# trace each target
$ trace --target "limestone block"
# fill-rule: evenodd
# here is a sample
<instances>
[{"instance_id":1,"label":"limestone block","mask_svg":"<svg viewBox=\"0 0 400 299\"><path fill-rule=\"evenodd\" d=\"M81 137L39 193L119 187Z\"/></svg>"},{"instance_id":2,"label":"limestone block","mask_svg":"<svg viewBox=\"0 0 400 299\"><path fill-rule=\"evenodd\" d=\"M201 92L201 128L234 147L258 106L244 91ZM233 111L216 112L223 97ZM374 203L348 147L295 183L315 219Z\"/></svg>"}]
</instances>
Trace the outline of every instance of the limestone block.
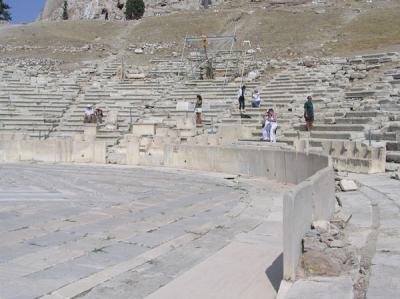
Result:
<instances>
[{"instance_id":1,"label":"limestone block","mask_svg":"<svg viewBox=\"0 0 400 299\"><path fill-rule=\"evenodd\" d=\"M190 130L191 129L195 129L196 127L195 118L193 117L188 117L186 118L177 118L176 123L176 125L177 129L181 130L182 129Z\"/></svg>"},{"instance_id":2,"label":"limestone block","mask_svg":"<svg viewBox=\"0 0 400 299\"><path fill-rule=\"evenodd\" d=\"M191 129L179 129L179 136L182 137L192 137L196 135L195 130Z\"/></svg>"},{"instance_id":3,"label":"limestone block","mask_svg":"<svg viewBox=\"0 0 400 299\"><path fill-rule=\"evenodd\" d=\"M137 73L133 74L127 74L127 78L130 79L135 79L139 80L147 78L145 77L147 76L143 73Z\"/></svg>"},{"instance_id":4,"label":"limestone block","mask_svg":"<svg viewBox=\"0 0 400 299\"><path fill-rule=\"evenodd\" d=\"M85 141L93 141L96 139L97 129L97 124L85 124L84 129L83 137Z\"/></svg>"},{"instance_id":5,"label":"limestone block","mask_svg":"<svg viewBox=\"0 0 400 299\"><path fill-rule=\"evenodd\" d=\"M71 158L72 162L85 163L105 163L106 159L106 146L105 142L101 141L74 141L72 145L72 156Z\"/></svg>"},{"instance_id":6,"label":"limestone block","mask_svg":"<svg viewBox=\"0 0 400 299\"><path fill-rule=\"evenodd\" d=\"M139 139L137 138L132 138L127 142L126 147L126 163L129 165L139 165L139 156L140 148Z\"/></svg>"},{"instance_id":7,"label":"limestone block","mask_svg":"<svg viewBox=\"0 0 400 299\"><path fill-rule=\"evenodd\" d=\"M134 123L136 124L132 124L131 130L131 134L138 137L148 135L155 135L156 130L155 127L156 127L154 123L147 123L149 124L143 123Z\"/></svg>"},{"instance_id":8,"label":"limestone block","mask_svg":"<svg viewBox=\"0 0 400 299\"><path fill-rule=\"evenodd\" d=\"M288 291L284 299L298 299L302 298L313 299L354 299L353 290L353 282L351 277L345 277L341 276L339 277L314 277L308 280L304 280L304 279L296 281Z\"/></svg>"},{"instance_id":9,"label":"limestone block","mask_svg":"<svg viewBox=\"0 0 400 299\"><path fill-rule=\"evenodd\" d=\"M194 111L194 105L192 103L188 102L177 102L176 107L176 111Z\"/></svg>"},{"instance_id":10,"label":"limestone block","mask_svg":"<svg viewBox=\"0 0 400 299\"><path fill-rule=\"evenodd\" d=\"M303 237L309 229L312 221L312 185L308 182L304 182L296 186L295 190L287 192L284 196L283 207L283 237L284 271L283 275L285 280L294 280L297 266L301 257L301 244Z\"/></svg>"},{"instance_id":11,"label":"limestone block","mask_svg":"<svg viewBox=\"0 0 400 299\"><path fill-rule=\"evenodd\" d=\"M293 145L295 149L296 152L308 152L309 146L309 140L307 139L294 139L293 141ZM324 142L323 145L323 150L329 152L330 148L330 143L328 142Z\"/></svg>"},{"instance_id":12,"label":"limestone block","mask_svg":"<svg viewBox=\"0 0 400 299\"><path fill-rule=\"evenodd\" d=\"M96 141L94 144L94 150L93 161L91 162L96 163L105 164L106 162L106 143L103 141Z\"/></svg>"},{"instance_id":13,"label":"limestone block","mask_svg":"<svg viewBox=\"0 0 400 299\"><path fill-rule=\"evenodd\" d=\"M211 134L213 135L208 135L208 145L215 146L219 145L220 143L220 138L215 134Z\"/></svg>"},{"instance_id":14,"label":"limestone block","mask_svg":"<svg viewBox=\"0 0 400 299\"><path fill-rule=\"evenodd\" d=\"M108 112L105 118L105 128L109 130L116 130L118 127L118 111L114 110L112 110Z\"/></svg>"},{"instance_id":15,"label":"limestone block","mask_svg":"<svg viewBox=\"0 0 400 299\"><path fill-rule=\"evenodd\" d=\"M157 136L164 137L169 136L168 134L169 128L167 127L162 127L156 126L155 131L155 135Z\"/></svg>"},{"instance_id":16,"label":"limestone block","mask_svg":"<svg viewBox=\"0 0 400 299\"><path fill-rule=\"evenodd\" d=\"M358 189L358 187L354 181L345 179L342 179L339 184L343 192L344 191L354 191Z\"/></svg>"}]
</instances>

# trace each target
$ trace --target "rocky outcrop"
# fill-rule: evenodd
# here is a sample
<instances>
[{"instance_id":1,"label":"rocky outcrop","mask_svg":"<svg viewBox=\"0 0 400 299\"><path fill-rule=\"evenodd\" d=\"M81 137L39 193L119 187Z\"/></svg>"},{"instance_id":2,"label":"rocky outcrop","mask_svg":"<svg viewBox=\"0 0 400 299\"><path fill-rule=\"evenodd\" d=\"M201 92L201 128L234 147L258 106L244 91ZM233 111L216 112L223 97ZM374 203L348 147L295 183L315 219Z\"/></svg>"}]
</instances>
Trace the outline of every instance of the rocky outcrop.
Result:
<instances>
[{"instance_id":1,"label":"rocky outcrop","mask_svg":"<svg viewBox=\"0 0 400 299\"><path fill-rule=\"evenodd\" d=\"M120 20L124 19L125 4L127 0L94 0L90 1L86 0L68 0L68 11L69 19L73 20L86 19L105 19L107 11L109 19L116 20ZM160 1L156 0L145 1L146 8L145 15L156 15L166 13L173 9L176 10L197 9L204 5L208 6L212 3L218 3L220 0L213 1L209 0L203 0L199 2L198 0L164 0ZM47 0L46 4L38 19L39 20L60 20L62 16L64 0Z\"/></svg>"}]
</instances>

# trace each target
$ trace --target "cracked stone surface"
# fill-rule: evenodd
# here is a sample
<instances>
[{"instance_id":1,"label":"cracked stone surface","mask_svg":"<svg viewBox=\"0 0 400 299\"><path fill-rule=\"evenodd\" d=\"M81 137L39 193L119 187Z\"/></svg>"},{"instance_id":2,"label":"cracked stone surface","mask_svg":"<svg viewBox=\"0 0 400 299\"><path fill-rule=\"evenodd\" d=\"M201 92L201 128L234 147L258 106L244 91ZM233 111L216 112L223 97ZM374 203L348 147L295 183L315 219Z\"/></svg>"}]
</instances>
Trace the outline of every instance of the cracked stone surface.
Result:
<instances>
[{"instance_id":1,"label":"cracked stone surface","mask_svg":"<svg viewBox=\"0 0 400 299\"><path fill-rule=\"evenodd\" d=\"M280 228L281 206L281 196L288 186L260 178L238 178L234 180L224 179L224 174L217 174L165 169L113 166L24 164L1 164L0 169L0 228L2 236L0 247L0 298L71 298L77 296L85 298L142 298L151 294L212 256L232 243L255 244L268 251L267 236L277 255L281 252L279 229L274 228L272 234L266 234L269 220ZM279 235L272 241L271 237L274 233ZM267 279L263 272L262 278Z\"/></svg>"}]
</instances>

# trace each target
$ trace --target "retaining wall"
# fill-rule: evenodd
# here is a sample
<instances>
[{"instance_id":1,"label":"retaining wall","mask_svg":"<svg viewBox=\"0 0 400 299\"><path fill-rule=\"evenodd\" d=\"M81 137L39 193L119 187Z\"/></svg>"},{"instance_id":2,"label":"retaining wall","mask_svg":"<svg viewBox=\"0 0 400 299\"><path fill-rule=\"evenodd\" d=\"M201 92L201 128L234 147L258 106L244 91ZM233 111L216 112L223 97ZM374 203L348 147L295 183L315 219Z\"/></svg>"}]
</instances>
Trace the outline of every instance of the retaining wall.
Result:
<instances>
[{"instance_id":1,"label":"retaining wall","mask_svg":"<svg viewBox=\"0 0 400 299\"><path fill-rule=\"evenodd\" d=\"M17 134L8 136L9 138L2 137L0 140L0 161L6 162L19 161L37 161L53 163L58 162L63 162L67 163L71 162L86 163L106 163L106 146L104 142L100 141L73 140L73 138L63 138L40 140L32 140Z\"/></svg>"},{"instance_id":2,"label":"retaining wall","mask_svg":"<svg viewBox=\"0 0 400 299\"><path fill-rule=\"evenodd\" d=\"M285 280L294 280L296 271L302 252L302 240L306 232L310 230L311 223L314 221L320 221L322 220L329 221L334 211L335 205L334 173L332 167L325 167L304 181L295 186L292 190L288 191L284 196L283 203L283 248L284 264L283 275Z\"/></svg>"},{"instance_id":3,"label":"retaining wall","mask_svg":"<svg viewBox=\"0 0 400 299\"><path fill-rule=\"evenodd\" d=\"M322 155L299 153L277 149L268 149L264 147L238 146L211 146L189 145L165 145L164 150L164 165L169 167L220 172L235 173L252 176L261 176L285 182L297 184L309 177L319 170L328 166L328 158Z\"/></svg>"}]
</instances>

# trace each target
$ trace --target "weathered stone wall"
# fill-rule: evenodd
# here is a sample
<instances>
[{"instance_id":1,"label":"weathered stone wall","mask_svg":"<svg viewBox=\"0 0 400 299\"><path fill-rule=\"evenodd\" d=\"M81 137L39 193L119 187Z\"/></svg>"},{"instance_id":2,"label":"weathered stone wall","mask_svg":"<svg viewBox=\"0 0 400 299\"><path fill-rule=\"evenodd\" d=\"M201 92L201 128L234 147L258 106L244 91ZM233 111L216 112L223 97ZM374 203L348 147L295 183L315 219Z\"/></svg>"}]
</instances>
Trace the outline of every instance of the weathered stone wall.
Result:
<instances>
[{"instance_id":1,"label":"weathered stone wall","mask_svg":"<svg viewBox=\"0 0 400 299\"><path fill-rule=\"evenodd\" d=\"M9 134L6 136L0 136L0 161L3 162L26 161L35 161L55 163L69 163L73 162L82 163L105 163L106 149L105 143L101 141L91 140L85 140L82 138L62 138L41 140L35 139L30 139L20 134Z\"/></svg>"}]
</instances>

